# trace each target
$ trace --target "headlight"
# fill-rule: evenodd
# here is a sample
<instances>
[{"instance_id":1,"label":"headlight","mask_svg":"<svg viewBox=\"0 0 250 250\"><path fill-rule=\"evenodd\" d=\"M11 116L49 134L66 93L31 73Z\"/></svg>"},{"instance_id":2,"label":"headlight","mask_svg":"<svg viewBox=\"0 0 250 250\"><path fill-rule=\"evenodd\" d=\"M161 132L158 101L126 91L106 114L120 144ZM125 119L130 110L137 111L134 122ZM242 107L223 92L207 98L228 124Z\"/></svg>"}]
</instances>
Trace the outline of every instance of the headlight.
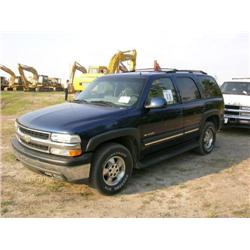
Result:
<instances>
[{"instance_id":1,"label":"headlight","mask_svg":"<svg viewBox=\"0 0 250 250\"><path fill-rule=\"evenodd\" d=\"M81 141L80 137L78 136L80 135L76 135L62 134L52 133L51 136L51 140L56 142L67 143L80 143Z\"/></svg>"},{"instance_id":2,"label":"headlight","mask_svg":"<svg viewBox=\"0 0 250 250\"><path fill-rule=\"evenodd\" d=\"M80 149L65 149L55 148L51 148L50 150L51 154L65 156L72 156L70 157L78 156L82 154L82 150Z\"/></svg>"}]
</instances>

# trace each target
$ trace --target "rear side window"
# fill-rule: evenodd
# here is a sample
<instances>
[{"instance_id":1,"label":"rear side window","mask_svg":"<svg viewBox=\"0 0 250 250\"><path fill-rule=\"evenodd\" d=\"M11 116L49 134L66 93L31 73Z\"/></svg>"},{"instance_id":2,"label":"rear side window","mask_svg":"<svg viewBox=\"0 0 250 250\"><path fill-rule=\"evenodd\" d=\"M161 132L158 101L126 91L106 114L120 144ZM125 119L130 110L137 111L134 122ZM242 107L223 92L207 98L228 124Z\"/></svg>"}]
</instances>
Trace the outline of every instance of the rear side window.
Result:
<instances>
[{"instance_id":1,"label":"rear side window","mask_svg":"<svg viewBox=\"0 0 250 250\"><path fill-rule=\"evenodd\" d=\"M221 92L219 87L215 80L213 78L206 76L198 76L199 80L204 92L205 97L208 98L217 97L221 97Z\"/></svg>"},{"instance_id":2,"label":"rear side window","mask_svg":"<svg viewBox=\"0 0 250 250\"><path fill-rule=\"evenodd\" d=\"M180 92L182 100L182 102L188 102L193 100L200 99L200 94L198 89L195 83L191 78L187 77L177 77L176 80L177 86Z\"/></svg>"}]
</instances>

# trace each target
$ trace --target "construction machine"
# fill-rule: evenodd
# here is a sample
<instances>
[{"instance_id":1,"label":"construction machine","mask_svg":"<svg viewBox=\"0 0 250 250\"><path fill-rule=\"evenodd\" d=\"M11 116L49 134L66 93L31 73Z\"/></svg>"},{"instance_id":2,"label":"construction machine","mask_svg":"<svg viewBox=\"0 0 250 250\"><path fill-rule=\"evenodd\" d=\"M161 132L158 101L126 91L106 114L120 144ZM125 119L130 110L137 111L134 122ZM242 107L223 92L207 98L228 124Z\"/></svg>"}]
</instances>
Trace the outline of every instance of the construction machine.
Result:
<instances>
[{"instance_id":1,"label":"construction machine","mask_svg":"<svg viewBox=\"0 0 250 250\"><path fill-rule=\"evenodd\" d=\"M28 90L35 91L52 90L50 86L49 85L49 79L47 75L39 75L36 69L30 66L25 65L21 64L18 64L18 69L22 80L24 85L24 91L30 91ZM27 77L24 72L26 71L32 73L32 77Z\"/></svg>"},{"instance_id":2,"label":"construction machine","mask_svg":"<svg viewBox=\"0 0 250 250\"><path fill-rule=\"evenodd\" d=\"M86 68L79 63L75 61L71 69L69 84L69 92L72 93L75 91L75 86L74 88L75 80L74 82L75 76L76 71L79 71L83 73L84 74L88 73L87 72ZM79 84L78 82L77 86Z\"/></svg>"},{"instance_id":3,"label":"construction machine","mask_svg":"<svg viewBox=\"0 0 250 250\"><path fill-rule=\"evenodd\" d=\"M7 77L0 76L0 78L1 90L3 90L8 86L8 82L6 78Z\"/></svg>"},{"instance_id":4,"label":"construction machine","mask_svg":"<svg viewBox=\"0 0 250 250\"><path fill-rule=\"evenodd\" d=\"M79 64L80 66L84 68L81 75L78 77L74 77L75 75L75 71L73 72L74 67L75 63L72 68L70 81L71 85L73 84L75 92L76 91L81 91L85 89L87 85L97 78L105 74L111 74L118 73L122 72L135 71L136 65L136 60L137 54L136 50L130 50L126 51L119 51L115 54L114 54L109 63L108 67L106 66L90 66L88 69L88 73L85 68ZM124 65L127 63L128 67Z\"/></svg>"},{"instance_id":5,"label":"construction machine","mask_svg":"<svg viewBox=\"0 0 250 250\"><path fill-rule=\"evenodd\" d=\"M11 69L3 65L0 65L0 69L10 75L10 78L7 80L6 80L4 84L1 84L1 89L10 90L22 90L23 88L22 82L20 77L15 74Z\"/></svg>"},{"instance_id":6,"label":"construction machine","mask_svg":"<svg viewBox=\"0 0 250 250\"><path fill-rule=\"evenodd\" d=\"M49 84L49 85L52 89L53 88L54 91L61 91L63 90L61 80L61 78L54 77L50 77L48 78Z\"/></svg>"}]
</instances>

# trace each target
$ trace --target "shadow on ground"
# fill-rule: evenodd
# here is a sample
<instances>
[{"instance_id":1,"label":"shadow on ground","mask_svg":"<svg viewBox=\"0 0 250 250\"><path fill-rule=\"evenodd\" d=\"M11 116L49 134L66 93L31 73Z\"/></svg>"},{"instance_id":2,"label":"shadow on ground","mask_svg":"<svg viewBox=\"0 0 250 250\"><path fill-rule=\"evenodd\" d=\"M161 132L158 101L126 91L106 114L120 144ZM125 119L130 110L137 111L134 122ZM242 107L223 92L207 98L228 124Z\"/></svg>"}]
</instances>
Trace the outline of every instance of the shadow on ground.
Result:
<instances>
[{"instance_id":1,"label":"shadow on ground","mask_svg":"<svg viewBox=\"0 0 250 250\"><path fill-rule=\"evenodd\" d=\"M139 170L135 170L131 179L128 184L126 189L121 193L126 194L130 194L148 192L163 188L166 188L175 185L183 184L188 181L209 175L214 174L229 168L249 158L250 158L250 130L244 129L226 129L217 134L217 139L216 146L214 150L211 154L204 156L199 155L191 151L163 162L155 166L152 166L146 169ZM240 142L236 139L241 137Z\"/></svg>"}]
</instances>

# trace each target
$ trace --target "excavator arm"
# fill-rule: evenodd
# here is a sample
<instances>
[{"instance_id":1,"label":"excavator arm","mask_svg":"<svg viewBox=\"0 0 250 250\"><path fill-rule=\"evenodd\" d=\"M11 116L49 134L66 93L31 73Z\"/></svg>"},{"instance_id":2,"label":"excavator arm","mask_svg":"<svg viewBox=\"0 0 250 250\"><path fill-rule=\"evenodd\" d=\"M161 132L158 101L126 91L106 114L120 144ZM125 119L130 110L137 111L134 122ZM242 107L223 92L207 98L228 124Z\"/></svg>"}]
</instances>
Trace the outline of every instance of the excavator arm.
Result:
<instances>
[{"instance_id":1,"label":"excavator arm","mask_svg":"<svg viewBox=\"0 0 250 250\"><path fill-rule=\"evenodd\" d=\"M12 87L14 85L16 77L15 73L9 68L5 66L0 64L0 69L9 74L10 76L9 83L9 87Z\"/></svg>"},{"instance_id":2,"label":"excavator arm","mask_svg":"<svg viewBox=\"0 0 250 250\"><path fill-rule=\"evenodd\" d=\"M69 84L70 84L69 88L70 92L73 92L73 85L75 74L75 73L77 70L83 73L87 73L87 72L86 68L77 62L75 61L71 69L70 77L70 81Z\"/></svg>"},{"instance_id":3,"label":"excavator arm","mask_svg":"<svg viewBox=\"0 0 250 250\"><path fill-rule=\"evenodd\" d=\"M39 78L38 71L37 73L36 69L30 66L25 65L21 64L18 64L18 70L19 72L25 88L28 89L31 84L33 88L34 87L37 85ZM31 73L32 73L33 76L31 81L27 79L27 78L24 72L27 71Z\"/></svg>"},{"instance_id":4,"label":"excavator arm","mask_svg":"<svg viewBox=\"0 0 250 250\"><path fill-rule=\"evenodd\" d=\"M136 63L137 51L135 50L129 50L127 51L120 51L115 54L111 59L108 68L109 74L117 73L121 72L134 71L136 67ZM129 70L124 64L124 62L129 62Z\"/></svg>"}]
</instances>

